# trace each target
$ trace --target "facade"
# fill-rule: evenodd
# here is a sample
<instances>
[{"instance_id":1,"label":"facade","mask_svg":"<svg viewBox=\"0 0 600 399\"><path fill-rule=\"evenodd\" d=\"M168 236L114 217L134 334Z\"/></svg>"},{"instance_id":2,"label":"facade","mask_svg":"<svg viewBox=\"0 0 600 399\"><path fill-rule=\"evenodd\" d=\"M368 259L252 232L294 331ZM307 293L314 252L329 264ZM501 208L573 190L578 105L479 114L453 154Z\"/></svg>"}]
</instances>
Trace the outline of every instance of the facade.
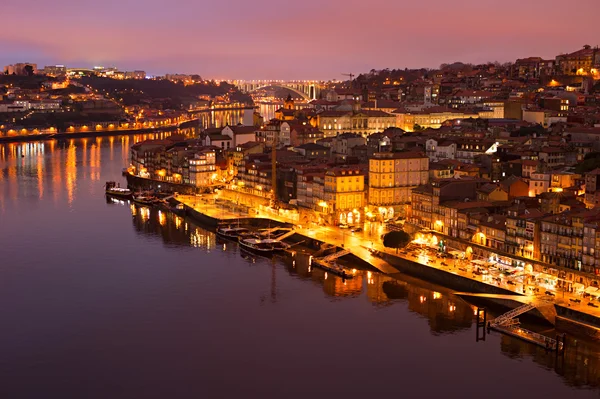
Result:
<instances>
[{"instance_id":1,"label":"facade","mask_svg":"<svg viewBox=\"0 0 600 399\"><path fill-rule=\"evenodd\" d=\"M461 140L456 143L456 159L461 162L469 164L475 163L478 158L483 155L491 155L496 153L499 143L492 140Z\"/></svg>"},{"instance_id":2,"label":"facade","mask_svg":"<svg viewBox=\"0 0 600 399\"><path fill-rule=\"evenodd\" d=\"M333 153L337 155L346 156L350 155L352 148L362 145L366 145L366 139L361 135L354 133L344 133L336 136L332 138L331 148Z\"/></svg>"},{"instance_id":3,"label":"facade","mask_svg":"<svg viewBox=\"0 0 600 399\"><path fill-rule=\"evenodd\" d=\"M426 141L426 152L428 157L431 162L436 162L441 160L450 159L455 159L456 155L456 143L449 140L441 139L431 138Z\"/></svg>"},{"instance_id":4,"label":"facade","mask_svg":"<svg viewBox=\"0 0 600 399\"><path fill-rule=\"evenodd\" d=\"M437 129L441 127L443 123L449 120L458 120L470 118L479 118L479 113L464 112L440 106L427 108L421 111L411 111L400 109L395 111L397 119L396 122L396 126L406 131L411 132L420 129L432 128Z\"/></svg>"},{"instance_id":5,"label":"facade","mask_svg":"<svg viewBox=\"0 0 600 399\"><path fill-rule=\"evenodd\" d=\"M131 147L131 162L130 173L141 177L181 184L189 184L198 187L204 187L213 184L218 174L216 163L216 149L212 147L201 146L197 141L185 141L182 137L172 136L164 140L150 140L138 143Z\"/></svg>"},{"instance_id":6,"label":"facade","mask_svg":"<svg viewBox=\"0 0 600 399\"><path fill-rule=\"evenodd\" d=\"M128 71L124 73L124 79L145 79L146 77L146 71L136 70L134 71Z\"/></svg>"},{"instance_id":7,"label":"facade","mask_svg":"<svg viewBox=\"0 0 600 399\"><path fill-rule=\"evenodd\" d=\"M586 44L583 49L567 54L560 55L556 57L556 66L559 72L560 73L566 75L575 75L586 76L591 75L595 76L598 75L598 66L600 66L600 51L597 47L593 48Z\"/></svg>"},{"instance_id":8,"label":"facade","mask_svg":"<svg viewBox=\"0 0 600 399\"><path fill-rule=\"evenodd\" d=\"M421 152L403 152L391 153L381 152L373 155L369 160L369 182L368 199L369 205L381 213L383 218L390 218L389 213L404 213L404 206L411 201L411 192L415 187L427 184L429 180L429 159Z\"/></svg>"},{"instance_id":9,"label":"facade","mask_svg":"<svg viewBox=\"0 0 600 399\"><path fill-rule=\"evenodd\" d=\"M477 200L480 201L492 202L495 201L507 201L509 197L508 192L499 184L490 183L482 186L477 190Z\"/></svg>"},{"instance_id":10,"label":"facade","mask_svg":"<svg viewBox=\"0 0 600 399\"><path fill-rule=\"evenodd\" d=\"M540 256L540 248L539 221L544 215L541 211L535 208L531 208L519 207L518 205L512 207L507 211L506 224L505 250L510 254L533 260L539 260Z\"/></svg>"},{"instance_id":11,"label":"facade","mask_svg":"<svg viewBox=\"0 0 600 399\"><path fill-rule=\"evenodd\" d=\"M55 65L53 66L45 66L43 70L43 73L47 75L55 77L62 76L66 76L67 72L67 68L63 65Z\"/></svg>"},{"instance_id":12,"label":"facade","mask_svg":"<svg viewBox=\"0 0 600 399\"><path fill-rule=\"evenodd\" d=\"M28 66L32 68L32 73L35 74L37 73L37 64L33 63L18 63L14 64L8 65L4 67L4 74L11 75L18 75L23 76L27 75L27 68Z\"/></svg>"},{"instance_id":13,"label":"facade","mask_svg":"<svg viewBox=\"0 0 600 399\"><path fill-rule=\"evenodd\" d=\"M365 174L358 168L349 166L347 167L337 167L327 171L325 174L324 197L324 203L321 204L326 213L330 213L333 217L334 224L346 224L350 225L362 223L364 219L365 195Z\"/></svg>"},{"instance_id":14,"label":"facade","mask_svg":"<svg viewBox=\"0 0 600 399\"><path fill-rule=\"evenodd\" d=\"M325 137L333 137L342 133L356 133L365 137L369 135L383 130L387 128L396 126L396 117L392 114L383 111L375 110L361 110L355 107L353 111L323 111L317 114L316 121L316 127L324 132Z\"/></svg>"},{"instance_id":15,"label":"facade","mask_svg":"<svg viewBox=\"0 0 600 399\"><path fill-rule=\"evenodd\" d=\"M231 148L243 144L251 141L255 141L256 137L255 130L256 130L254 126L247 126L237 125L235 126L227 126L222 130L221 134L225 136L229 136L232 140Z\"/></svg>"},{"instance_id":16,"label":"facade","mask_svg":"<svg viewBox=\"0 0 600 399\"><path fill-rule=\"evenodd\" d=\"M301 154L306 158L311 159L329 157L330 153L330 148L317 144L312 143L308 143L295 147L293 147L293 151L297 152Z\"/></svg>"},{"instance_id":17,"label":"facade","mask_svg":"<svg viewBox=\"0 0 600 399\"><path fill-rule=\"evenodd\" d=\"M407 221L419 227L443 232L444 234L457 236L457 207L447 205L454 205L458 201L467 202L476 198L476 190L488 181L475 178L454 178L443 180L433 181L428 184L422 185L412 190L410 208L409 206Z\"/></svg>"},{"instance_id":18,"label":"facade","mask_svg":"<svg viewBox=\"0 0 600 399\"><path fill-rule=\"evenodd\" d=\"M585 195L584 199L586 207L591 208L597 206L600 202L600 167L585 174Z\"/></svg>"},{"instance_id":19,"label":"facade","mask_svg":"<svg viewBox=\"0 0 600 399\"><path fill-rule=\"evenodd\" d=\"M216 155L215 150L211 149L195 152L193 157L189 159L189 183L198 187L203 186L208 186L214 182L216 171Z\"/></svg>"}]
</instances>

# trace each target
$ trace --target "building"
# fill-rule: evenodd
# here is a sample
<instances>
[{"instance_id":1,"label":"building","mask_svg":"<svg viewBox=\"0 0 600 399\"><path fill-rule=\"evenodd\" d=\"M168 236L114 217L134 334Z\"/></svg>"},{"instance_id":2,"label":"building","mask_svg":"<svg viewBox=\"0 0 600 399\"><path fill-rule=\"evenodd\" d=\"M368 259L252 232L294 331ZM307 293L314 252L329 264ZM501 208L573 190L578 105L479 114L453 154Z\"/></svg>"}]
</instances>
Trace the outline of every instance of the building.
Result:
<instances>
[{"instance_id":1,"label":"building","mask_svg":"<svg viewBox=\"0 0 600 399\"><path fill-rule=\"evenodd\" d=\"M201 186L208 186L214 182L216 173L216 153L214 149L205 149L195 152L194 155L189 160L189 183L198 187Z\"/></svg>"},{"instance_id":2,"label":"building","mask_svg":"<svg viewBox=\"0 0 600 399\"><path fill-rule=\"evenodd\" d=\"M448 235L453 235L457 236L457 215L450 212L451 209L457 209L443 206L447 201L453 203L457 201L466 202L476 199L476 190L484 184L488 183L486 179L470 178L456 178L433 181L427 184L419 186L412 190L410 208L409 206L407 221L419 227L440 231Z\"/></svg>"},{"instance_id":3,"label":"building","mask_svg":"<svg viewBox=\"0 0 600 399\"><path fill-rule=\"evenodd\" d=\"M505 244L505 251L510 254L533 260L539 260L540 256L540 241L538 220L544 216L544 213L535 208L528 208L524 205L516 204L507 210ZM525 266L522 261L515 260L514 266Z\"/></svg>"},{"instance_id":4,"label":"building","mask_svg":"<svg viewBox=\"0 0 600 399\"><path fill-rule=\"evenodd\" d=\"M222 135L230 137L232 141L231 147L235 147L242 144L252 141L255 141L256 137L256 127L252 126L234 125L236 126L227 126L222 129L221 133Z\"/></svg>"},{"instance_id":5,"label":"building","mask_svg":"<svg viewBox=\"0 0 600 399\"><path fill-rule=\"evenodd\" d=\"M342 133L332 138L332 143L331 147L334 154L339 156L346 157L351 154L351 151L354 147L366 144L366 139L362 135L354 133Z\"/></svg>"},{"instance_id":6,"label":"building","mask_svg":"<svg viewBox=\"0 0 600 399\"><path fill-rule=\"evenodd\" d=\"M373 213L377 212L383 219L390 218L396 214L405 215L405 205L411 201L411 191L418 186L425 185L429 182L429 158L421 152L380 152L374 154L369 160L369 180L368 201Z\"/></svg>"},{"instance_id":7,"label":"building","mask_svg":"<svg viewBox=\"0 0 600 399\"><path fill-rule=\"evenodd\" d=\"M393 112L396 116L396 126L408 132L412 132L418 130L430 128L437 129L441 127L444 122L451 120L460 120L470 118L479 118L479 114L474 112L465 112L441 106L437 106L433 107L427 108L421 111L411 111L404 109L399 109Z\"/></svg>"},{"instance_id":8,"label":"building","mask_svg":"<svg viewBox=\"0 0 600 399\"><path fill-rule=\"evenodd\" d=\"M529 181L529 193L528 193L530 197L534 197L540 194L548 191L550 187L551 173L542 171L538 171L531 173Z\"/></svg>"},{"instance_id":9,"label":"building","mask_svg":"<svg viewBox=\"0 0 600 399\"><path fill-rule=\"evenodd\" d=\"M509 197L508 193L501 184L493 183L489 183L480 187L477 191L477 200L486 202L503 201L507 201Z\"/></svg>"},{"instance_id":10,"label":"building","mask_svg":"<svg viewBox=\"0 0 600 399\"><path fill-rule=\"evenodd\" d=\"M293 151L299 153L305 157L305 158L312 159L324 157L330 157L330 148L318 144L312 143L308 143L295 147L293 147Z\"/></svg>"},{"instance_id":11,"label":"building","mask_svg":"<svg viewBox=\"0 0 600 399\"><path fill-rule=\"evenodd\" d=\"M325 174L324 197L324 203L321 204L326 212L332 215L334 224L346 224L350 225L363 223L364 219L365 195L365 174L357 167L344 166L335 168L328 170Z\"/></svg>"},{"instance_id":12,"label":"building","mask_svg":"<svg viewBox=\"0 0 600 399\"><path fill-rule=\"evenodd\" d=\"M457 140L456 145L456 154L455 159L463 163L471 164L475 163L481 155L492 155L496 153L499 145L499 143L494 140L468 140L464 139L462 140Z\"/></svg>"},{"instance_id":13,"label":"building","mask_svg":"<svg viewBox=\"0 0 600 399\"><path fill-rule=\"evenodd\" d=\"M528 196L529 192L529 186L527 182L520 178L515 176L510 176L499 183L499 184L508 195L507 199L511 199L519 197L524 197Z\"/></svg>"},{"instance_id":14,"label":"building","mask_svg":"<svg viewBox=\"0 0 600 399\"><path fill-rule=\"evenodd\" d=\"M307 124L294 124L289 127L290 130L289 135L289 140L286 145L290 145L294 147L300 146L304 144L315 143L319 140L324 139L324 133L317 128ZM283 130L284 132L283 126L287 124L285 121L282 125L282 136L284 135Z\"/></svg>"},{"instance_id":15,"label":"building","mask_svg":"<svg viewBox=\"0 0 600 399\"><path fill-rule=\"evenodd\" d=\"M484 216L481 221L480 219L478 232L474 237L474 241L482 245L497 251L505 251L506 227L506 216L494 214Z\"/></svg>"},{"instance_id":16,"label":"building","mask_svg":"<svg viewBox=\"0 0 600 399\"><path fill-rule=\"evenodd\" d=\"M355 104L352 111L338 110L318 112L316 119L316 127L324 132L325 137L332 137L342 133L356 133L365 137L371 134L384 130L384 129L396 126L396 116L380 110L361 110L359 105Z\"/></svg>"},{"instance_id":17,"label":"building","mask_svg":"<svg viewBox=\"0 0 600 399\"><path fill-rule=\"evenodd\" d=\"M187 140L182 136L175 135L163 140L149 140L134 144L131 148L131 163L130 172L137 176L174 183L193 185L197 187L204 187L213 184L217 178L216 151L214 147L202 146L198 140Z\"/></svg>"},{"instance_id":18,"label":"building","mask_svg":"<svg viewBox=\"0 0 600 399\"><path fill-rule=\"evenodd\" d=\"M451 140L445 139L441 139L431 138L426 141L426 152L428 157L431 162L437 162L441 160L450 159L455 159L456 155L457 144Z\"/></svg>"},{"instance_id":19,"label":"building","mask_svg":"<svg viewBox=\"0 0 600 399\"><path fill-rule=\"evenodd\" d=\"M600 203L600 167L585 174L585 193L584 202L587 208L593 208Z\"/></svg>"},{"instance_id":20,"label":"building","mask_svg":"<svg viewBox=\"0 0 600 399\"><path fill-rule=\"evenodd\" d=\"M43 70L39 72L41 72L46 75L55 77L62 76L66 76L67 72L67 68L63 65L56 65L54 66L45 66Z\"/></svg>"},{"instance_id":21,"label":"building","mask_svg":"<svg viewBox=\"0 0 600 399\"><path fill-rule=\"evenodd\" d=\"M540 260L547 263L579 271L590 273L594 273L595 269L589 263L584 270L583 257L584 225L600 219L599 210L575 210L545 217L540 222ZM590 247L586 247L586 252L589 254L593 253ZM594 245L593 249L600 249L599 247ZM590 240L585 242L591 244Z\"/></svg>"},{"instance_id":22,"label":"building","mask_svg":"<svg viewBox=\"0 0 600 399\"><path fill-rule=\"evenodd\" d=\"M583 49L567 54L563 54L556 57L556 66L559 73L566 75L575 75L586 76L591 75L598 76L598 67L600 67L600 51L598 47L593 48L589 45L585 45Z\"/></svg>"},{"instance_id":23,"label":"building","mask_svg":"<svg viewBox=\"0 0 600 399\"><path fill-rule=\"evenodd\" d=\"M146 71L136 70L134 71L128 71L124 73L124 79L145 79L146 77Z\"/></svg>"},{"instance_id":24,"label":"building","mask_svg":"<svg viewBox=\"0 0 600 399\"><path fill-rule=\"evenodd\" d=\"M25 76L29 74L29 73L34 74L38 72L37 68L37 64L33 63L18 63L14 64L8 65L4 67L4 74L11 75L16 75Z\"/></svg>"}]
</instances>

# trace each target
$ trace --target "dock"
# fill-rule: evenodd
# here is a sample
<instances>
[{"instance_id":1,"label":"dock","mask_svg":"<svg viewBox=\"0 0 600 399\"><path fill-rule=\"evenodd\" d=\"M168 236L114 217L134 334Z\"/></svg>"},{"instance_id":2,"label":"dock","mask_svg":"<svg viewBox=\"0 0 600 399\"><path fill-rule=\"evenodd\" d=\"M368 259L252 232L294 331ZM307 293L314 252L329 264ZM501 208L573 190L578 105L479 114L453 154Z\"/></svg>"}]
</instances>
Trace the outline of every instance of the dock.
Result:
<instances>
[{"instance_id":1,"label":"dock","mask_svg":"<svg viewBox=\"0 0 600 399\"><path fill-rule=\"evenodd\" d=\"M565 349L565 342L566 336L563 334L553 338L544 335L524 328L520 326L520 322L517 316L524 314L537 307L531 303L524 303L524 304L486 323L480 323L481 314L483 313L483 320L487 318L485 309L478 309L477 314L478 319L477 326L478 330L477 335L479 338L479 328L485 328L502 333L541 347L547 350L562 354Z\"/></svg>"},{"instance_id":2,"label":"dock","mask_svg":"<svg viewBox=\"0 0 600 399\"><path fill-rule=\"evenodd\" d=\"M311 256L310 264L320 268L335 275L345 278L351 278L354 276L355 270L351 270L344 267L338 265L334 263L335 260L343 256L347 255L351 253L349 250L342 250L324 257L320 258L312 258Z\"/></svg>"}]
</instances>

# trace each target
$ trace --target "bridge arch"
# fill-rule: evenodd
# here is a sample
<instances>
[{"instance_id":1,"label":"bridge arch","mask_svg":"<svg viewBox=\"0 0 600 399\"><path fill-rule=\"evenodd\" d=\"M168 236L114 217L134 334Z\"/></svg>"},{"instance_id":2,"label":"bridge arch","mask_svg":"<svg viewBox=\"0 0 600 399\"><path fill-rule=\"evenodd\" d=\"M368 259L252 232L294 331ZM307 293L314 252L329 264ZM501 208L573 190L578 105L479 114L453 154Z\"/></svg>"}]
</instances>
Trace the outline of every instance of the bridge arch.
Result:
<instances>
[{"instance_id":1,"label":"bridge arch","mask_svg":"<svg viewBox=\"0 0 600 399\"><path fill-rule=\"evenodd\" d=\"M284 84L279 84L273 83L271 84L267 84L257 87L254 88L248 91L250 93L269 87L276 87L286 89L291 91L296 94L300 95L304 100L309 101L313 99L310 95L295 88ZM316 98L316 88L314 94Z\"/></svg>"}]
</instances>

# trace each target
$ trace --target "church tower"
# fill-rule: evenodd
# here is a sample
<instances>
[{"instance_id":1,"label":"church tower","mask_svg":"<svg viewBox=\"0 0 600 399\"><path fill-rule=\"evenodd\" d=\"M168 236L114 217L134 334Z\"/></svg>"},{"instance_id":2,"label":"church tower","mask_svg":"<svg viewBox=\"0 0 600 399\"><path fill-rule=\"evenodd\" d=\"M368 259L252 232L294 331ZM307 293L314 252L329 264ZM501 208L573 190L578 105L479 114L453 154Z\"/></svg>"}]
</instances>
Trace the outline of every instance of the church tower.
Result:
<instances>
[{"instance_id":1,"label":"church tower","mask_svg":"<svg viewBox=\"0 0 600 399\"><path fill-rule=\"evenodd\" d=\"M295 110L295 105L294 101L291 96L291 94L288 94L288 96L284 103L284 109L289 110Z\"/></svg>"}]
</instances>

